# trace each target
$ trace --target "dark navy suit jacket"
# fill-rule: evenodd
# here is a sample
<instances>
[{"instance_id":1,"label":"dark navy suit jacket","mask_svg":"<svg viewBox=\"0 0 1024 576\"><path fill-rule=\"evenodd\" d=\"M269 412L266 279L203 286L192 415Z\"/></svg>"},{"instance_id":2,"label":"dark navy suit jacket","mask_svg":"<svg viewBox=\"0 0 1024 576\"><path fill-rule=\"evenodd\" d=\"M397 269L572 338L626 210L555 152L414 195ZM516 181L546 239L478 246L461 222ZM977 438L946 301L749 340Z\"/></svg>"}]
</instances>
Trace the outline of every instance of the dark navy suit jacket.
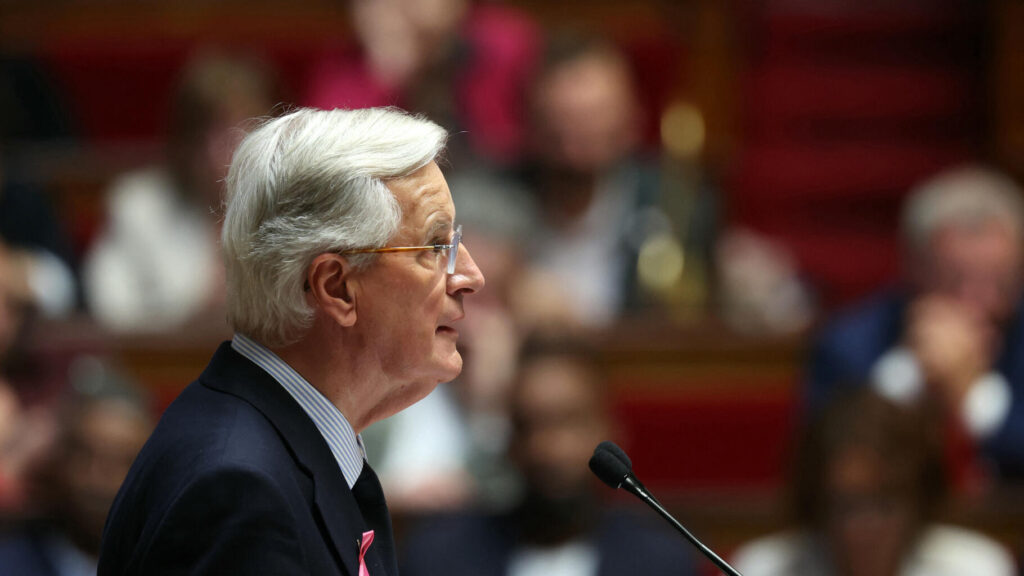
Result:
<instances>
[{"instance_id":1,"label":"dark navy suit jacket","mask_svg":"<svg viewBox=\"0 0 1024 576\"><path fill-rule=\"evenodd\" d=\"M337 463L317 428L291 396L267 373L223 343L206 369L170 406L136 460L113 505L105 529L98 574L102 576L129 575L340 575L358 575L358 546L362 533L368 529ZM366 561L372 576L390 576L384 566L394 561L380 557L371 545Z\"/></svg>"},{"instance_id":2,"label":"dark navy suit jacket","mask_svg":"<svg viewBox=\"0 0 1024 576\"><path fill-rule=\"evenodd\" d=\"M505 576L519 540L515 521L509 515L453 514L428 518L406 536L401 568L403 576ZM598 554L598 576L644 575L649 576L692 576L696 571L685 540L623 511L610 511L597 516L587 538Z\"/></svg>"},{"instance_id":3,"label":"dark navy suit jacket","mask_svg":"<svg viewBox=\"0 0 1024 576\"><path fill-rule=\"evenodd\" d=\"M811 412L819 410L839 391L868 383L873 365L880 357L899 342L904 332L904 318L909 299L896 291L886 292L839 316L822 330L813 344L807 377L805 403ZM1012 403L1010 413L1001 428L980 446L981 451L998 469L999 474L1005 478L1024 478L1024 305L1018 310L1004 330L1001 351L993 369L1005 377L1012 391Z\"/></svg>"}]
</instances>

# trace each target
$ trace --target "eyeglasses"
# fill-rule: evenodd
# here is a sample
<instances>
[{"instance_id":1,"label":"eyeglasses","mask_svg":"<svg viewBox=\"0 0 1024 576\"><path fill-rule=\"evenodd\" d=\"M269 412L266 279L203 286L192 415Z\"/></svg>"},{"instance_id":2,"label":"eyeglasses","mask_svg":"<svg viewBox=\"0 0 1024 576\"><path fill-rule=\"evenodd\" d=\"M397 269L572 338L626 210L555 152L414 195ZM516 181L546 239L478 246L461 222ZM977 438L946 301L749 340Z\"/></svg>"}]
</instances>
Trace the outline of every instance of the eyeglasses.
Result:
<instances>
[{"instance_id":1,"label":"eyeglasses","mask_svg":"<svg viewBox=\"0 0 1024 576\"><path fill-rule=\"evenodd\" d=\"M344 251L339 253L343 255L373 253L404 252L432 250L438 253L443 253L447 252L447 274L453 274L455 270L456 260L462 236L462 225L456 226L450 244L437 244L421 246L399 247L390 247L358 249Z\"/></svg>"}]
</instances>

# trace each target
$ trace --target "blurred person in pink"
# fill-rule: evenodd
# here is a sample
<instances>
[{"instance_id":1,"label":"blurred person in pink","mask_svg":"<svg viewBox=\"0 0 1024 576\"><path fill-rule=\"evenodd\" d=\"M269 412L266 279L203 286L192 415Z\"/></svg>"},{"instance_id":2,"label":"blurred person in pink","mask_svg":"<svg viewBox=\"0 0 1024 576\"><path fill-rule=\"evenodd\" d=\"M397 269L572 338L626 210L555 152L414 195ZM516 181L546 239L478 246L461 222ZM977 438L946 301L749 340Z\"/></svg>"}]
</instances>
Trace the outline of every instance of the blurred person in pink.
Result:
<instances>
[{"instance_id":1,"label":"blurred person in pink","mask_svg":"<svg viewBox=\"0 0 1024 576\"><path fill-rule=\"evenodd\" d=\"M736 552L732 565L746 576L1010 576L1017 574L1013 558L1003 547L980 533L936 522L946 487L942 456L935 423L923 411L894 404L866 388L836 398L800 435L792 490L798 526L794 530L752 541Z\"/></svg>"},{"instance_id":2,"label":"blurred person in pink","mask_svg":"<svg viewBox=\"0 0 1024 576\"><path fill-rule=\"evenodd\" d=\"M460 137L452 139L450 154L457 158L468 155L505 165L519 158L523 143L524 88L531 72L539 39L536 27L527 17L505 6L471 0L348 0L357 47L338 50L322 58L312 68L303 104L321 108L357 108L394 105L426 115Z\"/></svg>"},{"instance_id":3,"label":"blurred person in pink","mask_svg":"<svg viewBox=\"0 0 1024 576\"><path fill-rule=\"evenodd\" d=\"M233 151L244 134L244 122L253 117L270 114L279 97L275 77L262 63L246 56L214 55L199 56L185 68L175 99L165 165L147 168L119 176L107 196L107 223L86 257L82 268L87 307L98 323L113 330L131 332L169 330L194 320L212 317L223 318L223 314L207 314L223 307L223 277L218 241L222 185Z\"/></svg>"},{"instance_id":4,"label":"blurred person in pink","mask_svg":"<svg viewBox=\"0 0 1024 576\"><path fill-rule=\"evenodd\" d=\"M959 488L983 487L984 477L1024 478L1024 268L1024 201L1021 190L1008 176L984 167L967 166L940 173L912 191L904 207L903 222L905 261L904 282L839 315L819 333L812 348L806 395L809 410L816 411L844 389L866 383L888 398L910 404L933 401L944 408L948 426L947 456Z\"/></svg>"}]
</instances>

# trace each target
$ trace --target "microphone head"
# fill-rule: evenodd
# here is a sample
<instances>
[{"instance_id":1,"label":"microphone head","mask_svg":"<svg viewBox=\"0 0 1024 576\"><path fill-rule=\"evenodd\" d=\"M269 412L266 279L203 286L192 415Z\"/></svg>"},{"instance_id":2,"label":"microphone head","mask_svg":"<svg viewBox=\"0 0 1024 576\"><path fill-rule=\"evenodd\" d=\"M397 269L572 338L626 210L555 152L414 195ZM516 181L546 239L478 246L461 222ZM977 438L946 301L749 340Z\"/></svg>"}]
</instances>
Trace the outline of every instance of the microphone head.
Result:
<instances>
[{"instance_id":1,"label":"microphone head","mask_svg":"<svg viewBox=\"0 0 1024 576\"><path fill-rule=\"evenodd\" d=\"M595 449L595 453L598 450L607 451L614 455L617 458L625 465L630 472L632 472L632 464L631 460L624 451L616 443L609 441L604 441Z\"/></svg>"},{"instance_id":2,"label":"microphone head","mask_svg":"<svg viewBox=\"0 0 1024 576\"><path fill-rule=\"evenodd\" d=\"M622 449L612 442L604 441L597 446L589 462L589 466L593 473L606 484L614 489L618 489L626 478L631 472L631 461Z\"/></svg>"}]
</instances>

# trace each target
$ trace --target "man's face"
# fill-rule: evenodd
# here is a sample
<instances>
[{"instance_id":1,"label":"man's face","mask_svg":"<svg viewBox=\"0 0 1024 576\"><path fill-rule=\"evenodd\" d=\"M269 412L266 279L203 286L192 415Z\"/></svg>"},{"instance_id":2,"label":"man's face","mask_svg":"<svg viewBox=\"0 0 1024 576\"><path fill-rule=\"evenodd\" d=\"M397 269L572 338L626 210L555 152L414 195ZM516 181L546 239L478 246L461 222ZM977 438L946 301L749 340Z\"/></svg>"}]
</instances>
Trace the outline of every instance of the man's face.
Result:
<instances>
[{"instance_id":1,"label":"man's face","mask_svg":"<svg viewBox=\"0 0 1024 576\"><path fill-rule=\"evenodd\" d=\"M827 522L826 529L833 557L842 576L868 576L896 573L906 551L910 547L915 530L917 518L912 480L907 470L902 469L900 462L885 462L879 455L867 450L852 447L842 451L834 457L826 471Z\"/></svg>"},{"instance_id":2,"label":"man's face","mask_svg":"<svg viewBox=\"0 0 1024 576\"><path fill-rule=\"evenodd\" d=\"M550 357L535 360L524 367L513 397L513 416L514 424L513 455L530 487L553 501L579 494L591 478L587 463L595 445L602 440L606 430L603 409L600 403L593 373L584 366L570 358Z\"/></svg>"},{"instance_id":3,"label":"man's face","mask_svg":"<svg viewBox=\"0 0 1024 576\"><path fill-rule=\"evenodd\" d=\"M458 332L454 324L463 317L463 295L482 289L484 279L464 244L458 255L454 274L446 274L446 256L430 250L380 254L377 261L355 275L361 288L356 304L357 326L368 350L374 355L388 381L395 384L384 404L388 412L397 411L425 396L439 383L454 379L462 369L462 358L456 347ZM387 246L420 246L449 243L453 234L455 211L448 186L436 163L432 163L410 176L389 182L388 186L399 203L403 215L400 229Z\"/></svg>"},{"instance_id":4,"label":"man's face","mask_svg":"<svg viewBox=\"0 0 1024 576\"><path fill-rule=\"evenodd\" d=\"M1022 257L1019 236L1003 222L992 220L973 227L949 226L941 228L934 233L929 246L929 255L922 271L922 287L925 292L936 293L953 298L981 317L996 324L1004 322L1013 312L1020 296Z\"/></svg>"},{"instance_id":5,"label":"man's face","mask_svg":"<svg viewBox=\"0 0 1024 576\"><path fill-rule=\"evenodd\" d=\"M565 64L554 71L538 85L535 94L535 144L543 160L551 166L581 174L595 174L607 169L631 152L638 140L636 107L628 74L619 64L601 56L590 56Z\"/></svg>"}]
</instances>

